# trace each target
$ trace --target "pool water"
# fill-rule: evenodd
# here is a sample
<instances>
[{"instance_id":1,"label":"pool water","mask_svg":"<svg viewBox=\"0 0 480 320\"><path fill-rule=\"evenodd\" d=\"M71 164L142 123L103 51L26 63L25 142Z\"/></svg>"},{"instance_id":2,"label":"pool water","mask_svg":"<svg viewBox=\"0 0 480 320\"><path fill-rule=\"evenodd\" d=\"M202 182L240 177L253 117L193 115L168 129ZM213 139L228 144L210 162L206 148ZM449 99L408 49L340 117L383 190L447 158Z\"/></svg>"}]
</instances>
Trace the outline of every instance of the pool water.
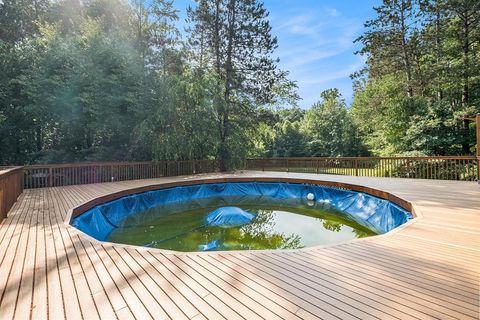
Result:
<instances>
[{"instance_id":1,"label":"pool water","mask_svg":"<svg viewBox=\"0 0 480 320\"><path fill-rule=\"evenodd\" d=\"M163 205L140 212L126 218L109 234L106 240L112 242L151 247L179 251L247 250L274 249L294 249L317 245L325 245L375 235L376 233L360 225L341 212L317 202L308 202L301 199L285 202L280 202L276 199L263 196L246 196L241 197L223 197L195 200L179 203ZM206 223L207 214L214 210L225 206L235 206L255 215L250 222L240 226L227 227L211 226Z\"/></svg>"}]
</instances>

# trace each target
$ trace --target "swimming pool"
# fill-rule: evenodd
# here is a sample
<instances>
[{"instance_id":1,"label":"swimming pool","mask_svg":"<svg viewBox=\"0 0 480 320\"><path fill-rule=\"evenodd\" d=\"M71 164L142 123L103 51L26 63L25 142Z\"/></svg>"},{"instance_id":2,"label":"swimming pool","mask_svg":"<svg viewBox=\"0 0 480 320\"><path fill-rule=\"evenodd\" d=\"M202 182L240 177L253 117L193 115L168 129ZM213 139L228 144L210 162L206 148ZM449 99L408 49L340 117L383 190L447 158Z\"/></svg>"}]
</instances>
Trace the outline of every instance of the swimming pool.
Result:
<instances>
[{"instance_id":1,"label":"swimming pool","mask_svg":"<svg viewBox=\"0 0 480 320\"><path fill-rule=\"evenodd\" d=\"M130 195L94 207L73 218L70 223L78 229L98 240L119 243L179 251L246 250L264 249L296 249L312 246L330 244L385 233L412 219L413 214L393 203L365 193L331 187L300 183L260 182L226 182L224 183L209 183L172 187Z\"/></svg>"}]
</instances>

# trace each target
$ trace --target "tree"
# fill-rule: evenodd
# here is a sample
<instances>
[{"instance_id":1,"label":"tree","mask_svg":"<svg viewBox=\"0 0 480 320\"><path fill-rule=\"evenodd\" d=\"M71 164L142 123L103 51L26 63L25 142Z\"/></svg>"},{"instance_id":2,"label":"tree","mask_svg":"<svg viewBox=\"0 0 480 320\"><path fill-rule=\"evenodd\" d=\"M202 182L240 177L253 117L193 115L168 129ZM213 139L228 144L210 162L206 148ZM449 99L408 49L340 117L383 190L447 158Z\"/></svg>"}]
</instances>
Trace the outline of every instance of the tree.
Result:
<instances>
[{"instance_id":1,"label":"tree","mask_svg":"<svg viewBox=\"0 0 480 320\"><path fill-rule=\"evenodd\" d=\"M368 58L372 67L375 65L378 68L371 68L370 72L377 72L381 75L386 71L384 65L386 65L388 70L391 64L404 72L405 78L406 92L409 98L413 96L413 78L412 61L415 53L413 52L416 29L415 20L418 16L417 7L413 0L384 0L382 5L373 9L377 12L377 17L365 23L366 32L355 41L362 42L363 48L358 52L361 54L369 54Z\"/></svg>"},{"instance_id":2,"label":"tree","mask_svg":"<svg viewBox=\"0 0 480 320\"><path fill-rule=\"evenodd\" d=\"M186 68L181 76L165 78L157 77L155 81L155 94L153 98L154 103L148 109L140 111L145 114L140 116L142 120L135 129L136 151L148 155L153 159L160 160L174 160L205 159L214 157L213 151L218 143L215 128L215 109L210 99L205 95L205 91L213 90L215 80L206 75L201 78L197 77L190 68ZM159 105L163 108L154 107Z\"/></svg>"},{"instance_id":3,"label":"tree","mask_svg":"<svg viewBox=\"0 0 480 320\"><path fill-rule=\"evenodd\" d=\"M476 65L472 63L472 57L474 57L474 47L478 51L480 31L480 2L473 0L452 0L447 3L448 9L453 12L454 16L452 23L457 35L458 43L461 54L460 75L461 73L461 108L465 115L473 111L469 109L471 102L471 80L472 71L479 74L478 61ZM463 128L462 132L463 136L462 150L465 154L470 152L471 145L469 137L469 122L463 119Z\"/></svg>"},{"instance_id":4,"label":"tree","mask_svg":"<svg viewBox=\"0 0 480 320\"><path fill-rule=\"evenodd\" d=\"M357 128L351 119L344 100L342 99L337 89L330 89L321 93L321 100L313 105L311 109L306 112L303 127L303 131L307 141L310 156L349 156L360 155L365 152L356 132Z\"/></svg>"},{"instance_id":5,"label":"tree","mask_svg":"<svg viewBox=\"0 0 480 320\"><path fill-rule=\"evenodd\" d=\"M277 46L277 39L271 35L271 27L268 20L268 13L261 2L254 0L218 0L212 1L198 0L196 8L188 10L189 20L192 25L188 30L192 39L189 44L197 58L197 65L215 72L217 79L216 102L219 140L218 155L221 165L221 169L225 170L232 160L231 148L239 142L232 140L232 130L241 115L246 116L246 111L253 106L270 102L275 96L275 85L281 82L285 82L286 73L277 69L278 58L273 60L272 56Z\"/></svg>"},{"instance_id":6,"label":"tree","mask_svg":"<svg viewBox=\"0 0 480 320\"><path fill-rule=\"evenodd\" d=\"M51 2L47 0L4 0L0 2L0 41L4 44L13 44L33 36L37 33L38 29L37 23L45 19Z\"/></svg>"},{"instance_id":7,"label":"tree","mask_svg":"<svg viewBox=\"0 0 480 320\"><path fill-rule=\"evenodd\" d=\"M431 84L431 88L427 88L427 92L431 92L435 95L437 100L442 100L444 96L444 88L441 84L446 81L445 74L445 55L446 57L445 46L446 35L445 31L449 16L449 14L446 8L446 0L424 0L420 2L420 7L425 16L422 35L421 36L422 44L423 42L422 49L426 53L422 56L426 59L421 62L425 64L426 79L429 79Z\"/></svg>"},{"instance_id":8,"label":"tree","mask_svg":"<svg viewBox=\"0 0 480 320\"><path fill-rule=\"evenodd\" d=\"M479 34L480 26L480 9L478 1L462 0L423 0L415 1L385 0L377 10L377 17L366 23L368 29L359 40L364 44L360 53L368 56L366 69L354 75L356 85L352 109L355 119L370 150L376 154L388 155L406 153L414 151L429 154L471 154L473 149L472 127L464 117L473 115L480 111L480 76L480 64L478 59L474 59L480 52ZM409 57L410 77L405 57ZM407 22L402 29L402 18ZM435 124L443 130L432 128ZM404 86L413 90L403 91ZM440 141L449 145L440 146Z\"/></svg>"},{"instance_id":9,"label":"tree","mask_svg":"<svg viewBox=\"0 0 480 320\"><path fill-rule=\"evenodd\" d=\"M134 27L134 34L136 38L136 47L139 52L145 68L148 67L166 73L175 68L178 61L175 52L174 48L179 39L179 31L173 24L178 18L177 11L173 6L173 1L163 0L155 0L151 1L143 0L132 0L132 6L133 16L131 20Z\"/></svg>"}]
</instances>

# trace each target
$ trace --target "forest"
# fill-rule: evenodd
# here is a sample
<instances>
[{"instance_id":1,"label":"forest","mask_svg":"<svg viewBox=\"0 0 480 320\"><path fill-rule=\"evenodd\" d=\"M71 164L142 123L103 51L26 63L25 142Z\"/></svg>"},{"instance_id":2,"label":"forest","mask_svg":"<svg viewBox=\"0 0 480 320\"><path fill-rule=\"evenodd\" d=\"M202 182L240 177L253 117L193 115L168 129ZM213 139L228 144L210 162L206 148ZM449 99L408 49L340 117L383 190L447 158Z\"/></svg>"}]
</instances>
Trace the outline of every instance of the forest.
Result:
<instances>
[{"instance_id":1,"label":"forest","mask_svg":"<svg viewBox=\"0 0 480 320\"><path fill-rule=\"evenodd\" d=\"M375 17L365 22L363 34L355 41L362 46L357 53L365 58L365 67L351 75L354 94L352 103L348 106L336 87L319 93L318 101L308 109L300 109L296 83L289 78L289 70L280 70L276 53L278 41L272 31L268 9L260 0L195 0L186 11L185 29L178 28L179 13L170 0L0 0L0 165L13 164L102 161L219 159L221 169L235 168L247 157L411 155L468 155L476 152L474 125L468 118L480 112L480 2L476 0L384 0L374 9Z\"/></svg>"}]
</instances>

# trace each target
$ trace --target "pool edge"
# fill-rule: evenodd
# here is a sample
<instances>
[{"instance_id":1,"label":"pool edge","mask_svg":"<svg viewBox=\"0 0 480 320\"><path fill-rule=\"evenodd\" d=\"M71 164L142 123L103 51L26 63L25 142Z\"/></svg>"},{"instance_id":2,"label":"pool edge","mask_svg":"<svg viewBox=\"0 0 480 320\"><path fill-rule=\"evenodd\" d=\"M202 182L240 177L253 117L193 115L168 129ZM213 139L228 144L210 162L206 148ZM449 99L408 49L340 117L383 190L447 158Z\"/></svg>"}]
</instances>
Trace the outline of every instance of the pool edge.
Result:
<instances>
[{"instance_id":1,"label":"pool edge","mask_svg":"<svg viewBox=\"0 0 480 320\"><path fill-rule=\"evenodd\" d=\"M381 234L364 238L354 239L332 244L314 246L297 249L282 249L281 252L296 252L313 250L343 245L350 243L362 241L370 241L384 237L389 237L423 218L420 209L408 201L389 192L378 189L355 184L316 179L269 177L235 177L193 178L190 176L184 176L184 178L188 177L188 180L182 180L160 183L156 182L138 187L130 188L114 192L88 200L76 206L69 209L63 223L68 228L74 229L76 233L87 238L91 242L118 247L159 251L166 254L219 254L239 252L238 250L225 251L191 252L186 252L138 246L134 245L122 244L98 240L91 236L79 230L71 225L71 220L81 214L94 207L110 201L134 194L174 187L201 184L206 184L236 182L267 182L308 184L331 187L346 189L358 192L362 192L391 202L412 213L412 219L388 232ZM267 249L263 250L251 250L254 252L277 252L280 250L272 249Z\"/></svg>"}]
</instances>

